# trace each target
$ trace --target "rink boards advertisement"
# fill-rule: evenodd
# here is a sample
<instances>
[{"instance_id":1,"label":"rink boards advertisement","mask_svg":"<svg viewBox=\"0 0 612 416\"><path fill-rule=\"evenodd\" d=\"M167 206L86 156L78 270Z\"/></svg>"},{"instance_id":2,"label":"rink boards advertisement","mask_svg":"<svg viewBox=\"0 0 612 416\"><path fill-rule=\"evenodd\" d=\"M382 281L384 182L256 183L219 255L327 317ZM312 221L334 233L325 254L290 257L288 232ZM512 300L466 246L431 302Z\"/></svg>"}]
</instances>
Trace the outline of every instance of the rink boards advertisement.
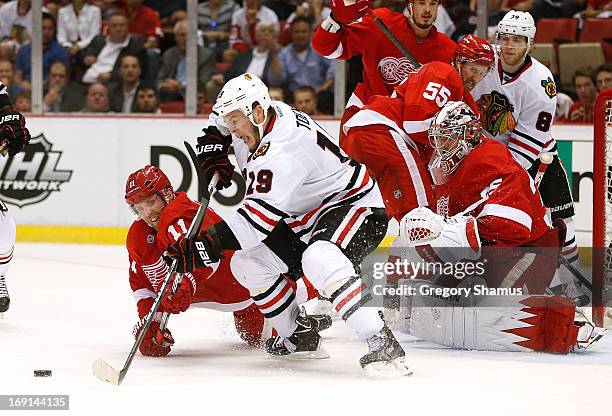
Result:
<instances>
[{"instance_id":1,"label":"rink boards advertisement","mask_svg":"<svg viewBox=\"0 0 612 416\"><path fill-rule=\"evenodd\" d=\"M122 243L127 228L133 219L123 199L126 179L130 173L147 164L157 164L167 174L175 189L187 192L193 198L197 198L197 179L183 143L186 140L193 144L207 122L202 118L65 117L38 117L30 116L27 121L33 139L27 151L11 159L0 158L0 198L7 203L19 229L18 235L21 241L103 242ZM593 126L555 125L552 132L559 142L560 155L568 171L576 204L577 231L590 232L592 220L592 150ZM216 194L211 204L221 216L230 215L241 202L245 189L245 182L236 170L232 187ZM333 136L337 136L339 120L318 120ZM390 227L390 233L395 232L395 227Z\"/></svg>"}]
</instances>

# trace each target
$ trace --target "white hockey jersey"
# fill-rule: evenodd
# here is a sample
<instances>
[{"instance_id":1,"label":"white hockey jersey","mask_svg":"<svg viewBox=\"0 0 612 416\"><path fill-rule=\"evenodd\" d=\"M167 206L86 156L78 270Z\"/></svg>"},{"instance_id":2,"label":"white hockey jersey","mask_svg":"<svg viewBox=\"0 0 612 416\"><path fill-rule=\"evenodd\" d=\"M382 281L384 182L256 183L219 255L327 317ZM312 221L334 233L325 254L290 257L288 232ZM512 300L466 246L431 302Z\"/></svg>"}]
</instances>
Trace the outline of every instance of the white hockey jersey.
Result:
<instances>
[{"instance_id":1,"label":"white hockey jersey","mask_svg":"<svg viewBox=\"0 0 612 416\"><path fill-rule=\"evenodd\" d=\"M549 69L535 59L527 56L526 63L522 69L511 77L503 73L498 56L492 71L473 89L472 94L477 103L481 118L481 122L486 135L507 145L514 158L526 169L530 168L541 152L546 151L555 153L557 149L556 143L551 135L551 126L554 119L556 108L556 86L552 75Z\"/></svg>"},{"instance_id":2,"label":"white hockey jersey","mask_svg":"<svg viewBox=\"0 0 612 416\"><path fill-rule=\"evenodd\" d=\"M237 162L245 178L247 187L246 196L242 206L226 222L236 237L243 249L255 246L266 237L279 221L284 220L304 241L308 241L311 232L319 217L335 207L350 204L356 206L383 208L384 204L378 187L363 165L351 160L319 125L307 115L281 102L274 101L269 109L273 110L272 119L257 150L250 153L241 139L232 136Z\"/></svg>"}]
</instances>

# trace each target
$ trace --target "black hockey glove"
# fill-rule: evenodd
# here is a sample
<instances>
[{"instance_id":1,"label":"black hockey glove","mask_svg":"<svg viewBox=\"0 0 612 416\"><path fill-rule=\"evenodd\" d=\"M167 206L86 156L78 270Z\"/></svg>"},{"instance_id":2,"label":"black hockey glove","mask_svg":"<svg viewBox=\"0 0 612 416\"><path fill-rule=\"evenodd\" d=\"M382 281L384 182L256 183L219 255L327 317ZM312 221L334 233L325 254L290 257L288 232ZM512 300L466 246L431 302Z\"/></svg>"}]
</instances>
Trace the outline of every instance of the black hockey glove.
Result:
<instances>
[{"instance_id":1,"label":"black hockey glove","mask_svg":"<svg viewBox=\"0 0 612 416\"><path fill-rule=\"evenodd\" d=\"M29 142L31 137L27 128L25 127L26 123L25 117L20 113L16 111L10 106L5 106L0 112L0 146L6 146L2 152L4 156L8 150L8 156L13 156L23 150Z\"/></svg>"},{"instance_id":2,"label":"black hockey glove","mask_svg":"<svg viewBox=\"0 0 612 416\"><path fill-rule=\"evenodd\" d=\"M169 245L167 249L167 256L178 261L177 272L182 273L191 272L198 268L211 265L216 263L223 258L223 254L219 246L219 243L212 235L205 231L201 231L198 235L190 238L183 238Z\"/></svg>"},{"instance_id":3,"label":"black hockey glove","mask_svg":"<svg viewBox=\"0 0 612 416\"><path fill-rule=\"evenodd\" d=\"M234 166L229 159L228 155L231 142L231 136L225 136L214 126L210 126L203 130L205 134L197 138L197 156L200 167L208 183L216 172L219 178L216 188L219 190L230 187L232 183L232 177L234 170Z\"/></svg>"}]
</instances>

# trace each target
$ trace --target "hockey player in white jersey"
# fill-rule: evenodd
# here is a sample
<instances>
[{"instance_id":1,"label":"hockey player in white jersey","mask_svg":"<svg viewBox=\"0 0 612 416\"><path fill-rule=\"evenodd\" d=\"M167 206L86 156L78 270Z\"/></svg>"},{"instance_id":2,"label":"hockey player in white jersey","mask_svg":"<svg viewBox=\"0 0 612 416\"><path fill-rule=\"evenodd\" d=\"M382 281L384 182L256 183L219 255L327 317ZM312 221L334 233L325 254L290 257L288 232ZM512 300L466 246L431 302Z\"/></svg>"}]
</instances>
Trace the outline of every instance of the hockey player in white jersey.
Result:
<instances>
[{"instance_id":1,"label":"hockey player in white jersey","mask_svg":"<svg viewBox=\"0 0 612 416\"><path fill-rule=\"evenodd\" d=\"M211 120L216 123L199 142L200 158L209 177L214 170L224 175L228 172L223 138L208 137L231 133L239 166L247 182L246 198L235 215L198 234L195 238L179 241L168 248L169 255L179 259L179 270L189 270L218 260L224 250L237 250L232 261L232 271L239 281L248 288L256 304L278 332L280 336L268 340L265 345L269 354L279 356L300 353L319 353L320 337L305 314L300 314L292 289L277 275L291 259L283 259L282 246L293 239L298 239L304 246L296 255L305 275L319 292L330 299L335 310L360 337L368 341L369 352L360 359L360 364L368 373L381 371L404 375L412 371L404 365L404 351L382 319L377 308L364 306L372 299L361 279L359 266L364 257L376 248L386 233L388 221L379 189L365 167L349 159L322 128L307 115L281 102L271 102L267 88L259 78L247 73L230 80L221 91L213 108L218 117ZM259 257L256 252L265 239L278 256Z\"/></svg>"},{"instance_id":2,"label":"hockey player in white jersey","mask_svg":"<svg viewBox=\"0 0 612 416\"><path fill-rule=\"evenodd\" d=\"M0 154L3 156L13 157L24 149L30 139L30 134L27 128L25 127L26 121L23 115L13 109L8 95L7 88L0 81ZM14 221L9 214L8 209L4 203L0 200L0 313L6 312L9 308L10 304L10 299L6 282L6 274L13 255L13 251L16 235L16 229Z\"/></svg>"},{"instance_id":3,"label":"hockey player in white jersey","mask_svg":"<svg viewBox=\"0 0 612 416\"><path fill-rule=\"evenodd\" d=\"M535 178L540 164L539 154L550 151L554 156L552 163L548 166L540 184L539 189L545 206L550 209L552 220L561 219L566 223L567 233L561 255L578 268L578 254L574 228L574 207L566 173L557 154L557 144L551 134L551 126L556 112L556 85L549 69L528 54L533 48L536 29L532 16L527 12L510 10L499 23L496 35L497 56L494 69L473 89L472 94L477 103L485 135L506 144L514 158ZM587 304L589 299L580 288L578 281L569 271L562 267L559 275L562 281L564 293L580 306Z\"/></svg>"}]
</instances>

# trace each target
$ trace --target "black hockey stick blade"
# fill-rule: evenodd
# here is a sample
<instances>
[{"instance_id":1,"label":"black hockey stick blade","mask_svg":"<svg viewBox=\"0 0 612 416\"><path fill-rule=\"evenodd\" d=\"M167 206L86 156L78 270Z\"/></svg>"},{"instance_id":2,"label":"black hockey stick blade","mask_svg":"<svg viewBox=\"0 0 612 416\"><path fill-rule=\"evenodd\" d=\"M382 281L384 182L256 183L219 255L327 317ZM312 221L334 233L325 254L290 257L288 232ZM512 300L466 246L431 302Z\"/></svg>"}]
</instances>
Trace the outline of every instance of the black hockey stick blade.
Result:
<instances>
[{"instance_id":1,"label":"black hockey stick blade","mask_svg":"<svg viewBox=\"0 0 612 416\"><path fill-rule=\"evenodd\" d=\"M590 281L575 267L570 263L567 259L560 255L559 258L562 265L566 267L568 271L574 275L580 282L583 285L593 294L593 287Z\"/></svg>"}]
</instances>

